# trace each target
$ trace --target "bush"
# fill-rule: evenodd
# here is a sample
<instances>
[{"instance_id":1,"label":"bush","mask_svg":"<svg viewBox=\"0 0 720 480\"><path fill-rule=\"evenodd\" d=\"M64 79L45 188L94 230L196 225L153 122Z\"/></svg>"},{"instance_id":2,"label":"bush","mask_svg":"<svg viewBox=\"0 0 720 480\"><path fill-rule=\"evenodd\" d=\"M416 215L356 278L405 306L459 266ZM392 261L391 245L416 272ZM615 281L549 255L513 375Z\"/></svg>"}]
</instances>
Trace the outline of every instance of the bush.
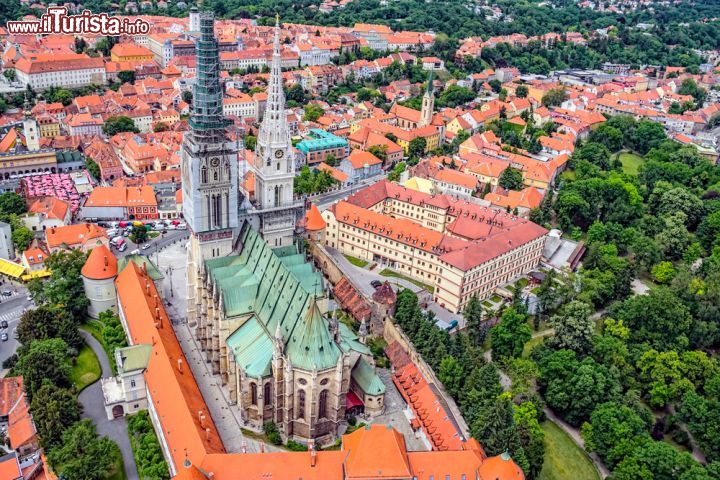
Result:
<instances>
[{"instance_id":1,"label":"bush","mask_svg":"<svg viewBox=\"0 0 720 480\"><path fill-rule=\"evenodd\" d=\"M166 479L170 478L168 466L164 459L160 445L152 425L147 410L142 410L135 414L127 416L128 429L134 456L137 464L138 472L141 478Z\"/></svg>"},{"instance_id":2,"label":"bush","mask_svg":"<svg viewBox=\"0 0 720 480\"><path fill-rule=\"evenodd\" d=\"M288 440L286 446L289 450L297 452L303 452L308 450L307 446L301 443L297 442L293 440Z\"/></svg>"},{"instance_id":3,"label":"bush","mask_svg":"<svg viewBox=\"0 0 720 480\"><path fill-rule=\"evenodd\" d=\"M2 366L3 369L11 369L15 366L18 361L18 354L14 354L9 357L3 361Z\"/></svg>"},{"instance_id":4,"label":"bush","mask_svg":"<svg viewBox=\"0 0 720 480\"><path fill-rule=\"evenodd\" d=\"M282 445L282 439L280 434L275 423L273 422L268 422L264 424L263 429L268 441L275 445Z\"/></svg>"}]
</instances>

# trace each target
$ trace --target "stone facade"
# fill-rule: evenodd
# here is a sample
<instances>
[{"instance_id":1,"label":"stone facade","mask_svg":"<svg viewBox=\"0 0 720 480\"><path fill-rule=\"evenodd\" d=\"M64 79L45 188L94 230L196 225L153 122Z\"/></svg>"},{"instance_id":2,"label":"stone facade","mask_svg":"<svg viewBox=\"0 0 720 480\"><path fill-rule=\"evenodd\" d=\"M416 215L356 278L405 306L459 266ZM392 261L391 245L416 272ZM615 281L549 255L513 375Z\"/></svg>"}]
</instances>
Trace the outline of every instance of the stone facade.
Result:
<instances>
[{"instance_id":1,"label":"stone facade","mask_svg":"<svg viewBox=\"0 0 720 480\"><path fill-rule=\"evenodd\" d=\"M364 401L365 413L372 415L383 411L384 385L374 373L372 354L364 343L364 336L359 336L335 318L328 318L321 312L326 304L322 278L293 246L271 249L247 223L240 233L240 255L205 261L197 297L201 299L199 324L196 331L200 345L239 409L248 427L260 431L266 422L275 422L284 438L304 442L312 440L322 445L334 442L345 419L347 398L350 393Z\"/></svg>"}]
</instances>

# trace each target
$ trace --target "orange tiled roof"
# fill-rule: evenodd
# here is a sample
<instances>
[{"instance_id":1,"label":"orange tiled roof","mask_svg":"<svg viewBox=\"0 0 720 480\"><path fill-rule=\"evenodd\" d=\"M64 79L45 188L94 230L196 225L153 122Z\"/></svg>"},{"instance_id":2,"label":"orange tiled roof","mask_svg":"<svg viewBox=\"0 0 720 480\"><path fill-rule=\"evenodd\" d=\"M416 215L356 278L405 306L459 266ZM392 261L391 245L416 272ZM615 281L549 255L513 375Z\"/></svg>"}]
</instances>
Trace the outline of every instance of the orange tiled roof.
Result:
<instances>
[{"instance_id":1,"label":"orange tiled roof","mask_svg":"<svg viewBox=\"0 0 720 480\"><path fill-rule=\"evenodd\" d=\"M70 207L68 203L55 197L44 197L37 200L30 206L29 211L35 213L43 214L50 219L55 219L64 221L66 217Z\"/></svg>"},{"instance_id":2,"label":"orange tiled roof","mask_svg":"<svg viewBox=\"0 0 720 480\"><path fill-rule=\"evenodd\" d=\"M112 278L116 276L118 272L117 260L109 248L104 245L100 245L93 248L88 257L88 258L81 271L82 275L87 278L97 280L102 280Z\"/></svg>"},{"instance_id":3,"label":"orange tiled roof","mask_svg":"<svg viewBox=\"0 0 720 480\"><path fill-rule=\"evenodd\" d=\"M434 179L443 182L461 186L471 190L477 189L478 184L478 180L475 176L449 168L438 169L434 176Z\"/></svg>"},{"instance_id":4,"label":"orange tiled roof","mask_svg":"<svg viewBox=\"0 0 720 480\"><path fill-rule=\"evenodd\" d=\"M364 168L367 164L369 166L376 165L382 163L381 160L371 153L369 152L357 149L353 149L348 157L348 161L349 161L354 169Z\"/></svg>"},{"instance_id":5,"label":"orange tiled roof","mask_svg":"<svg viewBox=\"0 0 720 480\"><path fill-rule=\"evenodd\" d=\"M157 202L153 188L149 186L143 186L139 187L97 187L92 191L85 204L86 207L113 206L157 206Z\"/></svg>"},{"instance_id":6,"label":"orange tiled roof","mask_svg":"<svg viewBox=\"0 0 720 480\"><path fill-rule=\"evenodd\" d=\"M105 229L94 224L85 223L65 226L53 227L45 230L47 245L51 248L58 247L64 244L68 246L72 246L77 244L81 244L89 240L106 236Z\"/></svg>"},{"instance_id":7,"label":"orange tiled roof","mask_svg":"<svg viewBox=\"0 0 720 480\"><path fill-rule=\"evenodd\" d=\"M410 469L404 437L397 431L385 425L368 425L350 434L343 437L343 449L348 451L347 458L345 462L345 470L348 478L369 479L384 479L411 478L412 474Z\"/></svg>"},{"instance_id":8,"label":"orange tiled roof","mask_svg":"<svg viewBox=\"0 0 720 480\"><path fill-rule=\"evenodd\" d=\"M23 379L20 375L15 377L10 377L0 378L0 417L6 417L19 400L23 392Z\"/></svg>"},{"instance_id":9,"label":"orange tiled roof","mask_svg":"<svg viewBox=\"0 0 720 480\"><path fill-rule=\"evenodd\" d=\"M22 480L21 470L19 465L18 460L16 455L7 455L4 461L0 462L0 478L4 480Z\"/></svg>"},{"instance_id":10,"label":"orange tiled roof","mask_svg":"<svg viewBox=\"0 0 720 480\"><path fill-rule=\"evenodd\" d=\"M321 214L316 204L311 203L310 207L307 211L305 215L305 230L315 231L322 230L326 227L326 223Z\"/></svg>"},{"instance_id":11,"label":"orange tiled roof","mask_svg":"<svg viewBox=\"0 0 720 480\"><path fill-rule=\"evenodd\" d=\"M173 461L179 469L186 458L200 459L209 453L226 453L220 436L178 341L154 283L136 264L130 262L116 280L119 304L127 319L131 344L151 344L153 349L145 375L147 386L160 422ZM203 412L205 418L201 420L199 412Z\"/></svg>"},{"instance_id":12,"label":"orange tiled roof","mask_svg":"<svg viewBox=\"0 0 720 480\"><path fill-rule=\"evenodd\" d=\"M8 430L7 434L12 448L17 449L21 446L31 442L37 433L29 410L29 403L24 393L16 405L10 412L8 419Z\"/></svg>"}]
</instances>

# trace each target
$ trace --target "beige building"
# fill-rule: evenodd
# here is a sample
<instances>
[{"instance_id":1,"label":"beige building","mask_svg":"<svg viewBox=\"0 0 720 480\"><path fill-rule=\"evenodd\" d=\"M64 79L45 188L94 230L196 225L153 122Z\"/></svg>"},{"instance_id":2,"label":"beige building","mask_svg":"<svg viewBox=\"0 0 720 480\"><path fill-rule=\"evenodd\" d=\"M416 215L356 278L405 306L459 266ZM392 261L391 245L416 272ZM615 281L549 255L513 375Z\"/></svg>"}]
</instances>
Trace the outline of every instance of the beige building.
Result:
<instances>
[{"instance_id":1,"label":"beige building","mask_svg":"<svg viewBox=\"0 0 720 480\"><path fill-rule=\"evenodd\" d=\"M476 294L482 299L491 296L497 287L527 273L539 265L547 230L525 219L445 195L433 195L405 188L387 181L376 183L338 203L322 214L326 222L325 243L345 253L371 262L375 262L423 282L434 289L434 300L442 306L455 313L461 312L471 297Z\"/></svg>"}]
</instances>

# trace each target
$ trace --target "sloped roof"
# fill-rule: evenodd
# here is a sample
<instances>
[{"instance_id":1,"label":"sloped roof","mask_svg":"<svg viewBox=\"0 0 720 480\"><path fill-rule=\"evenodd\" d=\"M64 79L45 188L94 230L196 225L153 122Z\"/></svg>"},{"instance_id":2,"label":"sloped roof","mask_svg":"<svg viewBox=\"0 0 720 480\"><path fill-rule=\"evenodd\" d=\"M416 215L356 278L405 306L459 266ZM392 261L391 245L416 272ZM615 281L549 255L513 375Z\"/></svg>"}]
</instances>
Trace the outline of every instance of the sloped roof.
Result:
<instances>
[{"instance_id":1,"label":"sloped roof","mask_svg":"<svg viewBox=\"0 0 720 480\"><path fill-rule=\"evenodd\" d=\"M286 354L293 366L307 370L322 370L334 367L340 355L340 351L329 331L328 325L320 311L315 298L312 297L309 307L302 322L298 324L288 340L286 347Z\"/></svg>"},{"instance_id":2,"label":"sloped roof","mask_svg":"<svg viewBox=\"0 0 720 480\"><path fill-rule=\"evenodd\" d=\"M347 478L376 479L409 479L413 476L409 465L404 438L400 433L388 426L382 425L369 425L343 437L343 451L348 451L345 467Z\"/></svg>"},{"instance_id":3,"label":"sloped roof","mask_svg":"<svg viewBox=\"0 0 720 480\"><path fill-rule=\"evenodd\" d=\"M366 394L373 395L379 395L384 393L386 389L384 384L375 372L374 368L362 357L361 357L354 368L351 375L355 381Z\"/></svg>"},{"instance_id":4,"label":"sloped roof","mask_svg":"<svg viewBox=\"0 0 720 480\"><path fill-rule=\"evenodd\" d=\"M102 280L112 278L118 275L118 264L117 260L109 248L102 244L93 248L89 255L87 260L82 269L81 273L84 277L95 280Z\"/></svg>"}]
</instances>

